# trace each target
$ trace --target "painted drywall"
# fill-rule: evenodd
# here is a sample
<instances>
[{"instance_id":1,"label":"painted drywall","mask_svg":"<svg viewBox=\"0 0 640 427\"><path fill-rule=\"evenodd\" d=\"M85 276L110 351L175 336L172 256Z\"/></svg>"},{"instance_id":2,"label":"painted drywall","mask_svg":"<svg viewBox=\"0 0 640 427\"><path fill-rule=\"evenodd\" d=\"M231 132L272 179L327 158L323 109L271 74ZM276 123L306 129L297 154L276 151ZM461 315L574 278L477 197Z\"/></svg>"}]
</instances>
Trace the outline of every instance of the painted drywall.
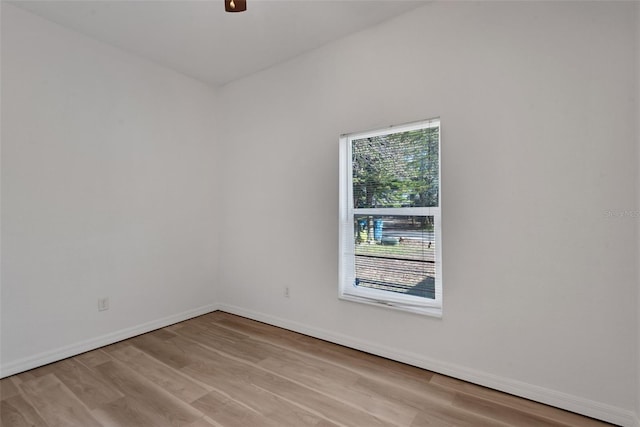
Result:
<instances>
[{"instance_id":1,"label":"painted drywall","mask_svg":"<svg viewBox=\"0 0 640 427\"><path fill-rule=\"evenodd\" d=\"M208 86L70 31L2 2L2 251L1 360L4 374L94 345L118 338L210 309L215 298L217 230L215 164L215 92ZM110 298L110 310L98 312L96 302L101 296Z\"/></svg>"},{"instance_id":2,"label":"painted drywall","mask_svg":"<svg viewBox=\"0 0 640 427\"><path fill-rule=\"evenodd\" d=\"M221 101L229 113L221 127L221 157L225 159L220 257L221 273L220 301L223 308L383 353L545 401L625 424L633 421L637 398L638 294L637 218L632 214L638 197L635 100L630 95L636 88L634 33L638 24L633 3L587 3L453 2L430 4L398 18L222 88ZM442 320L338 300L338 135L438 116L442 119L442 199L444 312ZM284 287L290 288L290 298L284 298Z\"/></svg>"},{"instance_id":3,"label":"painted drywall","mask_svg":"<svg viewBox=\"0 0 640 427\"><path fill-rule=\"evenodd\" d=\"M640 427L640 268L638 268L638 290L637 294L638 300L638 309L636 310L638 330L637 331L638 335L637 340L638 347L636 352L637 384L636 407L636 427ZM638 158L638 166L640 163L640 79L636 79L636 143ZM635 2L636 10L636 47L635 51L636 65L635 74L640 76L640 2ZM636 210L640 219L640 166L636 171L636 179L638 183L638 194ZM640 226L638 232L637 242L640 242ZM640 253L637 261L637 265L640 265Z\"/></svg>"}]
</instances>

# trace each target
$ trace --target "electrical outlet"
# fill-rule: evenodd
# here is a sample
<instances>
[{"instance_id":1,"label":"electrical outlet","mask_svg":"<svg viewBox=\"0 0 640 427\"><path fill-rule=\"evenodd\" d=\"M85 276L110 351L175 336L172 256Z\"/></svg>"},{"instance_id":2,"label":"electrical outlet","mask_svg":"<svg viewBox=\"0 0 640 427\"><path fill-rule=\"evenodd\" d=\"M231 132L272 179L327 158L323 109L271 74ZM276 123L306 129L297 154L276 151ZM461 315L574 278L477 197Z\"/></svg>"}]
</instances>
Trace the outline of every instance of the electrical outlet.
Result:
<instances>
[{"instance_id":1,"label":"electrical outlet","mask_svg":"<svg viewBox=\"0 0 640 427\"><path fill-rule=\"evenodd\" d=\"M98 301L98 311L104 311L109 309L109 300L106 296L105 298L99 298Z\"/></svg>"},{"instance_id":2,"label":"electrical outlet","mask_svg":"<svg viewBox=\"0 0 640 427\"><path fill-rule=\"evenodd\" d=\"M290 291L288 286L284 288L284 297L289 298L290 296Z\"/></svg>"}]
</instances>

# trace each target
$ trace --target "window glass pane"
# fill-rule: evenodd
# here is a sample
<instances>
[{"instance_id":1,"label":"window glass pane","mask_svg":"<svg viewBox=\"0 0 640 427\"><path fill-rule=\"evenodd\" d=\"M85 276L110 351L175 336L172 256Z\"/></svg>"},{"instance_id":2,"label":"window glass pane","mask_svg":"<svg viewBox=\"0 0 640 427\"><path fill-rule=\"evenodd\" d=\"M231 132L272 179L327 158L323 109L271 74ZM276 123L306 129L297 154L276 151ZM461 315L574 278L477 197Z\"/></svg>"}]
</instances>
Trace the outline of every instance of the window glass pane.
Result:
<instances>
[{"instance_id":1,"label":"window glass pane","mask_svg":"<svg viewBox=\"0 0 640 427\"><path fill-rule=\"evenodd\" d=\"M352 168L354 208L411 207L438 207L439 183L439 127L429 128L352 140Z\"/></svg>"},{"instance_id":2,"label":"window glass pane","mask_svg":"<svg viewBox=\"0 0 640 427\"><path fill-rule=\"evenodd\" d=\"M426 298L435 299L435 251L434 216L384 216L354 215L355 268L355 286L382 290Z\"/></svg>"}]
</instances>

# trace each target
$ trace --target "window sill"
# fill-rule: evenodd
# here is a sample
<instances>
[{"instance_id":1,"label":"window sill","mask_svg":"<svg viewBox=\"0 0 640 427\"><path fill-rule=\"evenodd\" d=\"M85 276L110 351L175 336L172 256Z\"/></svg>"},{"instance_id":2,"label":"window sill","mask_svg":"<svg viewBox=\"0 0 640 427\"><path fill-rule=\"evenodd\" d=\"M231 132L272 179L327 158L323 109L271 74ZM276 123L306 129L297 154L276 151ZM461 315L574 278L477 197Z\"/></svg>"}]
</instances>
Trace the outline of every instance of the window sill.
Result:
<instances>
[{"instance_id":1,"label":"window sill","mask_svg":"<svg viewBox=\"0 0 640 427\"><path fill-rule=\"evenodd\" d=\"M382 301L359 297L354 295L346 294L340 294L339 299L341 300L360 303L384 308L401 311L408 312L415 314L432 317L442 318L442 313L443 311L441 307L423 307L404 305L400 303Z\"/></svg>"}]
</instances>

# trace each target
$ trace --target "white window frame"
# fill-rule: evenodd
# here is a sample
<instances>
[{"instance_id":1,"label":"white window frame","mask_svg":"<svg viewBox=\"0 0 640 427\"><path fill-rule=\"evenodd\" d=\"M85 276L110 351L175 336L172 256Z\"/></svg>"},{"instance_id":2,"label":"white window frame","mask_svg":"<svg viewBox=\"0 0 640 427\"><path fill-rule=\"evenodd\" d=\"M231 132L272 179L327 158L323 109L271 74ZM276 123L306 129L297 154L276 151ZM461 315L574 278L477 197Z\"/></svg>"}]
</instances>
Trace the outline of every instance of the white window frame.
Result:
<instances>
[{"instance_id":1,"label":"white window frame","mask_svg":"<svg viewBox=\"0 0 640 427\"><path fill-rule=\"evenodd\" d=\"M340 248L339 265L339 299L352 301L438 317L442 317L442 291L441 198L441 127L439 118L424 120L370 131L340 135L339 173L339 244ZM438 127L438 207L376 208L353 208L352 160L352 141L360 139L430 128ZM434 216L435 266L435 299L431 299L365 287L355 286L355 245L353 227L354 215L391 215Z\"/></svg>"}]
</instances>

